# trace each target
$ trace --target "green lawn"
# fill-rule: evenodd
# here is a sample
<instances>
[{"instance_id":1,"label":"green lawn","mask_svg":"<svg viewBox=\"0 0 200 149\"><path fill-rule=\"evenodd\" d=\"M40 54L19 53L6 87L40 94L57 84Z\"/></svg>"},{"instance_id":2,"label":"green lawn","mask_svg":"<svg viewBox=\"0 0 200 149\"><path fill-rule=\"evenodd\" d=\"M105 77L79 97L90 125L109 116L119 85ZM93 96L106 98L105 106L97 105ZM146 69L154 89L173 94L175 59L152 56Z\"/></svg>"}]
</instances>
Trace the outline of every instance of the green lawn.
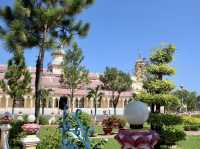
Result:
<instances>
[{"instance_id":1,"label":"green lawn","mask_svg":"<svg viewBox=\"0 0 200 149\"><path fill-rule=\"evenodd\" d=\"M58 134L58 130L57 132L55 128L42 128L40 132L40 136L41 140L45 145L47 147L49 143L53 143L55 145L56 143L54 142L59 142L59 141L58 137L56 137ZM176 149L200 149L200 136L187 136L186 140L185 140L178 142L177 147ZM120 146L118 142L114 139L108 139L108 140L104 148L105 149L120 149ZM98 132L102 133L102 131L99 127L98 130ZM42 149L43 149L43 147L39 147ZM50 146L49 149L51 148L52 149ZM181 130L181 125L180 128Z\"/></svg>"},{"instance_id":2,"label":"green lawn","mask_svg":"<svg viewBox=\"0 0 200 149\"><path fill-rule=\"evenodd\" d=\"M200 136L189 136L185 139L187 140L181 141L179 142L178 145L177 149L200 149Z\"/></svg>"},{"instance_id":3,"label":"green lawn","mask_svg":"<svg viewBox=\"0 0 200 149\"><path fill-rule=\"evenodd\" d=\"M200 136L188 136L186 139L186 140L178 142L177 147L176 149L200 149ZM120 149L120 145L113 139L109 139L109 140L105 146L105 148L103 149Z\"/></svg>"}]
</instances>

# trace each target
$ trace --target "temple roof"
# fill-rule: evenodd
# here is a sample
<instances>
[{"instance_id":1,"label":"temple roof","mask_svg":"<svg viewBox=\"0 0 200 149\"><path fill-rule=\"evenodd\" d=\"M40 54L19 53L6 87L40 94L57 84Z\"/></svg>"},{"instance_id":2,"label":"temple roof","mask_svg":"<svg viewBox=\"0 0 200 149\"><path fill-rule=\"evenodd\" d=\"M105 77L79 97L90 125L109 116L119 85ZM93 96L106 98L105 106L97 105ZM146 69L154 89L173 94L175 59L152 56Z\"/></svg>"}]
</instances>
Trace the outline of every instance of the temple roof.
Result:
<instances>
[{"instance_id":1,"label":"temple roof","mask_svg":"<svg viewBox=\"0 0 200 149\"><path fill-rule=\"evenodd\" d=\"M62 86L59 81L60 79L60 75L57 75L50 72L49 73L45 67L43 70L44 72L42 78L42 84L45 88L54 90L53 91L55 96L60 96L67 95L70 93L68 89L67 88ZM95 73L89 73L89 84L81 86L80 88L76 90L75 95L79 96L83 96L87 95L88 90L86 89L90 88L94 88L98 85L101 85L102 83L99 79L99 74ZM35 76L35 70L37 69L30 67L28 67L29 70L32 74L32 87L33 91L32 91L34 94ZM0 79L1 81L4 77L4 72L5 72L7 68L6 65L0 65ZM122 96L127 97L131 97L134 91L132 91L134 90L122 93ZM111 96L111 92L109 91L103 91L106 97L107 96Z\"/></svg>"}]
</instances>

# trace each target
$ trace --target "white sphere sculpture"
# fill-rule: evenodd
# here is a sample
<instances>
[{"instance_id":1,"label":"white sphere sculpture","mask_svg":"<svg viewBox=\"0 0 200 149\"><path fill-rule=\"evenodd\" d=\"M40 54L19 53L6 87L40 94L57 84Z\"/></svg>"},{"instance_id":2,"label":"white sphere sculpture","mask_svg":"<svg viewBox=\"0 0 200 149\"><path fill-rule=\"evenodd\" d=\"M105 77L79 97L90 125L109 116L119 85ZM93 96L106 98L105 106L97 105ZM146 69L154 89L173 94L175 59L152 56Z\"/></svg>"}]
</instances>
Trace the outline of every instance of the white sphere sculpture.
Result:
<instances>
[{"instance_id":1,"label":"white sphere sculpture","mask_svg":"<svg viewBox=\"0 0 200 149\"><path fill-rule=\"evenodd\" d=\"M145 103L138 101L131 101L125 108L124 112L124 116L126 117L130 125L140 125L144 124L144 122L148 119L149 115L149 111L150 112L147 105Z\"/></svg>"},{"instance_id":2,"label":"white sphere sculpture","mask_svg":"<svg viewBox=\"0 0 200 149\"><path fill-rule=\"evenodd\" d=\"M29 115L27 119L29 121L27 122L33 123L35 120L35 116L33 115Z\"/></svg>"}]
</instances>

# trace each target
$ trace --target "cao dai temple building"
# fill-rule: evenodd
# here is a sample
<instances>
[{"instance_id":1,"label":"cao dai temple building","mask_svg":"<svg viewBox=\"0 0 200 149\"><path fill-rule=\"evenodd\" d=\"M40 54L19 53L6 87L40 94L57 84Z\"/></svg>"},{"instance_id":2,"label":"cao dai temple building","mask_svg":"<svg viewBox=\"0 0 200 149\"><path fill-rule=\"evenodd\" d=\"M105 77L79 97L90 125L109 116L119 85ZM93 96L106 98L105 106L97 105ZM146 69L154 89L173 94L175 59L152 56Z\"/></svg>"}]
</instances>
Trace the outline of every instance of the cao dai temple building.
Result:
<instances>
[{"instance_id":1,"label":"cao dai temple building","mask_svg":"<svg viewBox=\"0 0 200 149\"><path fill-rule=\"evenodd\" d=\"M44 88L52 90L51 97L46 103L45 110L45 114L53 114L51 113L58 114L59 112L59 103L60 97L69 95L69 90L61 85L59 81L60 79L60 75L62 72L62 66L64 51L60 50L55 50L52 54L52 62L49 64L47 69L44 69L42 80L42 84ZM119 101L117 109L117 114L122 114L124 108L134 93L136 94L142 90L142 82L144 73L145 59L139 58L135 64L135 71L132 77L133 82L131 90L127 92L123 92ZM74 109L80 108L84 111L89 113L93 113L94 109L93 100L86 97L88 92L87 88L94 88L98 85L102 84L99 78L99 74L95 73L90 73L89 76L90 83L76 90L75 94L74 105ZM34 113L34 107L35 103L34 98L34 94L35 72L35 68L28 68L32 75L32 93L28 95L24 96L24 98L16 102L15 109L15 113L21 112L29 114ZM112 114L113 112L111 97L111 92L107 91L102 91L104 92L104 96L101 100L97 102L97 114L101 115L102 113ZM12 99L6 94L0 90L0 112L11 111L12 103ZM4 74L6 71L6 65L0 65L0 79L4 79Z\"/></svg>"}]
</instances>

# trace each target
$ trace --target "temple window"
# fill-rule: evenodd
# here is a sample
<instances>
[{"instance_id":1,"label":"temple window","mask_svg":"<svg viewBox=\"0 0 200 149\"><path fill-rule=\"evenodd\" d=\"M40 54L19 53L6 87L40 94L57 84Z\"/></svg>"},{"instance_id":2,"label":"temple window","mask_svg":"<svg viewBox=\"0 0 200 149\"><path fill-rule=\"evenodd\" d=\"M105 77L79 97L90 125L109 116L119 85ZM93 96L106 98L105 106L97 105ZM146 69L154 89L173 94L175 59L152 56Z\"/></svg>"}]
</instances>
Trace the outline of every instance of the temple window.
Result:
<instances>
[{"instance_id":1,"label":"temple window","mask_svg":"<svg viewBox=\"0 0 200 149\"><path fill-rule=\"evenodd\" d=\"M97 106L97 108L101 108L101 104L102 100L100 99L98 99Z\"/></svg>"}]
</instances>

